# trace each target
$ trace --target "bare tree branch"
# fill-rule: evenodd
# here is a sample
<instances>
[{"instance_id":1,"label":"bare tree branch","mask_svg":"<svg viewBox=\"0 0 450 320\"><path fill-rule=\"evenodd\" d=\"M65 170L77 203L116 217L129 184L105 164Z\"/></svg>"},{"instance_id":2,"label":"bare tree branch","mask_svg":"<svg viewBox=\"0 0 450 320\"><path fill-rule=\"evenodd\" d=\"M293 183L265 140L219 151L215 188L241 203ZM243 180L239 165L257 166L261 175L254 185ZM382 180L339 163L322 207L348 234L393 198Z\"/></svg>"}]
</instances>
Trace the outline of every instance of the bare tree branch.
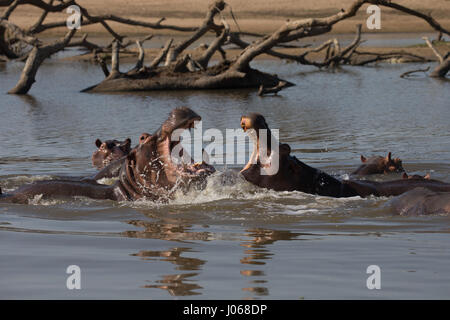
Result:
<instances>
[{"instance_id":1,"label":"bare tree branch","mask_svg":"<svg viewBox=\"0 0 450 320\"><path fill-rule=\"evenodd\" d=\"M421 72L426 72L431 68L429 67L428 67L424 69L418 69L402 73L400 76L402 78L404 78L414 73Z\"/></svg>"},{"instance_id":2,"label":"bare tree branch","mask_svg":"<svg viewBox=\"0 0 450 320\"><path fill-rule=\"evenodd\" d=\"M20 4L26 4L35 6L47 11L52 12L59 12L63 10L72 5L76 4L74 0L70 0L66 1L62 0L58 2L60 2L60 4L56 5L49 4L41 0L20 0ZM10 6L15 0L0 0L0 7Z\"/></svg>"},{"instance_id":3,"label":"bare tree branch","mask_svg":"<svg viewBox=\"0 0 450 320\"><path fill-rule=\"evenodd\" d=\"M108 79L112 79L116 78L120 75L119 64L120 66L119 56L119 52L120 48L119 41L115 40L114 40L112 44L111 66L111 70Z\"/></svg>"},{"instance_id":4,"label":"bare tree branch","mask_svg":"<svg viewBox=\"0 0 450 320\"><path fill-rule=\"evenodd\" d=\"M55 43L40 47L39 46L35 46L30 53L28 57L23 70L20 78L18 82L14 88L9 91L10 94L26 94L30 89L32 85L35 81L35 77L37 73L38 69L44 60L53 54L65 48L70 41L72 37L75 34L76 30L75 28L67 33L65 37L55 42Z\"/></svg>"},{"instance_id":5,"label":"bare tree branch","mask_svg":"<svg viewBox=\"0 0 450 320\"><path fill-rule=\"evenodd\" d=\"M34 34L32 33L37 33L44 30L42 30L40 29L47 16L49 12L48 10L44 10L44 11L34 25L30 27L27 31L29 33ZM49 0L49 5L53 5L54 0Z\"/></svg>"},{"instance_id":6,"label":"bare tree branch","mask_svg":"<svg viewBox=\"0 0 450 320\"><path fill-rule=\"evenodd\" d=\"M102 70L106 78L107 77L111 74L110 73L107 66L105 59L99 56L97 51L94 51L94 58L96 62L100 64Z\"/></svg>"},{"instance_id":7,"label":"bare tree branch","mask_svg":"<svg viewBox=\"0 0 450 320\"><path fill-rule=\"evenodd\" d=\"M70 42L67 46L68 47L83 47L88 50L92 52L97 51L95 52L100 52L104 51L104 48L98 45L87 40L88 34L84 34L79 40L77 39L75 40Z\"/></svg>"},{"instance_id":8,"label":"bare tree branch","mask_svg":"<svg viewBox=\"0 0 450 320\"><path fill-rule=\"evenodd\" d=\"M261 96L268 94L273 94L277 95L278 92L287 87L293 86L284 81L280 81L276 86L270 88L266 88L262 85L260 86L258 91L258 95Z\"/></svg>"},{"instance_id":9,"label":"bare tree branch","mask_svg":"<svg viewBox=\"0 0 450 320\"><path fill-rule=\"evenodd\" d=\"M229 26L226 22L226 21L222 19L222 23L224 27L221 34L217 37L215 39L200 58L196 60L200 66L202 66L203 69L207 68L209 62L214 53L219 49L221 45L223 45L229 33Z\"/></svg>"},{"instance_id":10,"label":"bare tree branch","mask_svg":"<svg viewBox=\"0 0 450 320\"><path fill-rule=\"evenodd\" d=\"M166 42L164 47L163 47L159 53L153 60L150 64L149 67L149 69L153 69L157 67L164 59L170 49L171 45L172 45L173 39L171 39Z\"/></svg>"},{"instance_id":11,"label":"bare tree branch","mask_svg":"<svg viewBox=\"0 0 450 320\"><path fill-rule=\"evenodd\" d=\"M438 58L439 62L439 65L431 72L430 77L433 77L444 78L446 75L450 70L450 55L448 52L445 57L445 58L442 56L429 40L427 37L423 37L427 44L433 52Z\"/></svg>"},{"instance_id":12,"label":"bare tree branch","mask_svg":"<svg viewBox=\"0 0 450 320\"><path fill-rule=\"evenodd\" d=\"M433 45L428 38L429 37L422 37L422 38L426 43L428 46L433 52L438 59L441 64L444 62L444 58L443 57L437 50Z\"/></svg>"},{"instance_id":13,"label":"bare tree branch","mask_svg":"<svg viewBox=\"0 0 450 320\"><path fill-rule=\"evenodd\" d=\"M176 60L179 55L188 47L193 43L200 38L207 32L211 29L217 30L222 28L217 26L214 23L214 17L224 9L226 4L223 0L214 0L209 6L207 14L202 24L190 38L178 44L169 50L166 59L165 65L167 66L171 63Z\"/></svg>"},{"instance_id":14,"label":"bare tree branch","mask_svg":"<svg viewBox=\"0 0 450 320\"><path fill-rule=\"evenodd\" d=\"M255 57L270 50L277 44L327 32L331 30L332 26L340 21L354 16L363 4L367 3L385 6L422 18L427 22L436 30L449 34L449 31L446 30L432 18L417 11L395 4L388 0L355 0L347 10L342 9L341 11L333 15L323 18L310 18L293 21L289 21L272 34L263 38L250 46L245 50L241 54L233 66L234 70L245 71L249 66L249 62Z\"/></svg>"},{"instance_id":15,"label":"bare tree branch","mask_svg":"<svg viewBox=\"0 0 450 320\"><path fill-rule=\"evenodd\" d=\"M14 0L5 11L2 17L0 18L7 20L8 20L11 14L20 3L22 1L18 0Z\"/></svg>"}]
</instances>

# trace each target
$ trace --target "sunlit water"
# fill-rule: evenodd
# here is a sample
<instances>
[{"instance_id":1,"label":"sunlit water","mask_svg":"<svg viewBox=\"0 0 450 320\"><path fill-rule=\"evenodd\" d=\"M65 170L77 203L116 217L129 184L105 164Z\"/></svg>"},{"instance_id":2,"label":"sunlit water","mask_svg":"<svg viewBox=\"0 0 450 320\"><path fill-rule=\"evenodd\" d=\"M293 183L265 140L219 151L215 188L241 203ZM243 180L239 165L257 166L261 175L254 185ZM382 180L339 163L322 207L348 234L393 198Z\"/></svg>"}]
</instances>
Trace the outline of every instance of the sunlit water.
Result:
<instances>
[{"instance_id":1,"label":"sunlit water","mask_svg":"<svg viewBox=\"0 0 450 320\"><path fill-rule=\"evenodd\" d=\"M209 179L205 190L179 194L168 205L143 201L118 203L85 199L61 200L32 199L29 205L0 204L0 298L156 298L244 299L385 298L450 298L450 216L404 217L395 215L390 211L388 198L362 198L336 199L309 195L298 192L275 192L257 188L244 181L237 173L242 164L218 166L218 172ZM280 140L290 144L293 153L304 162L342 178L359 165L359 155L384 155L390 150L395 157L402 157L407 172L421 174L430 173L434 179L450 181L450 83L419 76L413 79L400 79L400 74L419 65L389 65L361 68L347 67L333 73L275 61L258 61L252 65L298 84L275 97L258 97L254 90L185 92L157 92L126 94L83 94L80 90L103 79L100 68L87 63L70 63L54 60L42 66L30 95L21 97L5 94L17 81L22 67L20 63L0 64L0 186L7 191L25 183L58 175L83 176L96 172L90 163L95 139L131 138L135 144L141 132L151 132L159 126L172 108L183 105L189 106L203 117L203 128L238 129L241 115L254 110L264 114L270 126L280 130ZM82 290L66 289L66 267L77 264L82 269ZM368 290L366 268L374 264L380 266L382 274L382 290Z\"/></svg>"}]
</instances>

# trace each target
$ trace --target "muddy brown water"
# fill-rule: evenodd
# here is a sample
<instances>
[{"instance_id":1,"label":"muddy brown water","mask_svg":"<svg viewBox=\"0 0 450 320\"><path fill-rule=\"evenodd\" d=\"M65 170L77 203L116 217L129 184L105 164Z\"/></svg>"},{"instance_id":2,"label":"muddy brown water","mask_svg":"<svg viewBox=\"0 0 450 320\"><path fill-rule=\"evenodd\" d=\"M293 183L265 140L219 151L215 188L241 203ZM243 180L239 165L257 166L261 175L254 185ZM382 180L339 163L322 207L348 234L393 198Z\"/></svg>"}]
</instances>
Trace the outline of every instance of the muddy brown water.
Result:
<instances>
[{"instance_id":1,"label":"muddy brown water","mask_svg":"<svg viewBox=\"0 0 450 320\"><path fill-rule=\"evenodd\" d=\"M287 299L450 298L450 216L402 217L391 213L388 198L367 198L334 199L293 192L275 192L256 188L243 181L236 173L242 164L218 166L219 173L209 179L206 189L179 195L167 205L147 202L119 203L78 198L70 200L32 200L29 205L0 204L0 298L228 299ZM116 94L83 94L80 90L103 79L100 68L84 63L66 63L55 59L42 66L30 94L22 97L4 94L17 81L22 67L20 63L0 64L0 186L7 191L25 183L58 175L86 175L94 173L90 160L96 138L131 138L136 143L140 133L156 129L174 106L188 105L203 117L203 128L238 128L240 115L250 111L262 112L271 127L280 129L281 141L291 144L292 152L303 161L342 178L359 165L359 155L392 154L402 158L407 171L412 174L430 173L433 178L450 182L450 83L422 77L406 80L398 75L421 65L387 65L363 68L346 67L336 72L321 72L295 64L288 64L277 61L258 61L254 66L298 84L275 97L259 98L254 90L195 91ZM68 290L66 269L70 264L81 267L81 290ZM369 290L366 285L368 265L378 265L381 270L381 290Z\"/></svg>"}]
</instances>

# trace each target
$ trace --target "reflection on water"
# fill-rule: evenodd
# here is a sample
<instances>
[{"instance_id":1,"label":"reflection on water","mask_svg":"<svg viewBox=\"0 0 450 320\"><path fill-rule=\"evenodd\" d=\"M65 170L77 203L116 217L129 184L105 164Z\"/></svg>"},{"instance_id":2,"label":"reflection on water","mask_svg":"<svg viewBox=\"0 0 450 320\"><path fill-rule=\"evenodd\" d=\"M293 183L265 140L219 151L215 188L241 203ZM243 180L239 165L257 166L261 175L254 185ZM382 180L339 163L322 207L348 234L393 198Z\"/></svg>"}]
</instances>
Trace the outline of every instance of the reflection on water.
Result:
<instances>
[{"instance_id":1,"label":"reflection on water","mask_svg":"<svg viewBox=\"0 0 450 320\"><path fill-rule=\"evenodd\" d=\"M200 295L203 293L195 291L203 288L195 283L190 283L190 281L196 281L189 279L198 275L198 273L183 273L185 274L169 275L163 276L163 279L156 281L159 284L151 285L144 285L143 288L156 288L160 289L167 290L171 296L187 296Z\"/></svg>"},{"instance_id":2,"label":"reflection on water","mask_svg":"<svg viewBox=\"0 0 450 320\"><path fill-rule=\"evenodd\" d=\"M251 238L250 239L242 241L240 245L245 248L244 253L244 257L239 261L244 265L251 265L255 267L260 266L264 266L268 260L272 259L273 254L267 246L272 244L277 241L282 240L293 240L300 236L300 233L295 233L285 230L273 230L260 228L246 229L246 236ZM246 287L241 290L246 292L250 292L258 296L264 296L269 295L269 289L260 285L262 284L266 284L268 280L262 279L265 275L263 270L253 269L245 269L240 271L241 275L252 278L249 283L256 286ZM253 277L259 277L256 279Z\"/></svg>"},{"instance_id":3,"label":"reflection on water","mask_svg":"<svg viewBox=\"0 0 450 320\"><path fill-rule=\"evenodd\" d=\"M124 236L129 237L147 239L159 239L173 241L183 241L198 240L207 241L210 236L208 232L194 232L188 230L193 226L189 225L184 225L180 223L154 222L139 220L135 220L131 221L128 221L128 223L135 226L144 228L144 231L125 231L123 234Z\"/></svg>"},{"instance_id":4,"label":"reflection on water","mask_svg":"<svg viewBox=\"0 0 450 320\"><path fill-rule=\"evenodd\" d=\"M243 235L244 239L240 241L240 246L244 248L240 262L243 268L239 274L249 279L247 286L243 287L242 291L258 296L269 296L268 282L265 278L264 266L276 254L270 250L270 246L277 241L285 241L296 240L303 234L284 230L278 230L263 228L251 228L245 230ZM190 247L173 247L166 250L142 250L131 255L148 262L168 262L174 265L176 271L196 271L198 272L167 274L160 275L161 279L155 281L151 284L145 284L143 288L153 288L164 289L172 296L185 296L202 294L203 287L198 284L196 278L205 266L207 261L188 255L192 253L198 253ZM221 236L206 232L196 232L191 230L194 226L187 224L182 224L183 219L164 218L156 222L141 220L131 220L126 223L144 229L140 231L135 230L122 232L123 236L127 237L145 239L156 239L188 243L203 241L210 241ZM253 297L245 297L250 300Z\"/></svg>"},{"instance_id":5,"label":"reflection on water","mask_svg":"<svg viewBox=\"0 0 450 320\"><path fill-rule=\"evenodd\" d=\"M180 248L176 247L165 251L150 251L144 250L132 255L140 257L144 260L149 261L153 261L158 260L171 262L171 263L176 265L176 270L200 270L205 261L200 259L194 258L184 257L180 256L184 253L192 252L192 249L184 247Z\"/></svg>"},{"instance_id":6,"label":"reflection on water","mask_svg":"<svg viewBox=\"0 0 450 320\"><path fill-rule=\"evenodd\" d=\"M134 226L144 228L144 231L127 231L123 232L124 236L128 237L146 239L157 239L183 242L195 240L207 241L209 236L208 232L193 232L189 229L193 226L176 223L154 222L139 220L133 220L126 223ZM140 257L143 261L160 261L169 262L175 265L175 270L184 271L189 271L200 270L206 261L197 258L187 257L190 252L192 252L192 248L186 247L176 247L162 251L142 250L137 253L132 254L132 256ZM155 284L147 284L142 287L147 288L157 288L167 290L171 296L183 296L198 295L202 293L193 290L199 290L203 288L196 283L195 277L199 273L176 273L178 274L163 275L161 280L157 280Z\"/></svg>"},{"instance_id":7,"label":"reflection on water","mask_svg":"<svg viewBox=\"0 0 450 320\"><path fill-rule=\"evenodd\" d=\"M450 217L393 217L389 209L389 198L369 198L334 199L295 192L276 192L258 189L230 172L240 170L238 165L227 167L209 180L205 190L182 195L169 204L159 206L146 203L119 203L79 199L71 201L41 201L29 206L0 204L0 261L0 299L14 293L19 297L66 297L69 293L47 288L61 288L60 282L48 284L50 273L59 275L65 263L75 258L95 271L89 275L91 280L99 279L94 274L106 275L81 293L87 298L102 298L105 294L114 298L158 298L199 295L213 299L325 297L372 297L356 275L364 274L367 264L381 263L387 280L381 296L388 298L417 298L448 297L448 237ZM203 129L216 128L222 131L239 128L240 115L255 111L264 114L271 128L280 129L280 139L290 144L293 154L306 163L342 177L360 164L359 155L383 155L390 151L401 159L409 174L430 174L434 179L450 181L449 82L430 79L405 80L399 77L403 72L424 66L403 65L363 68L346 67L332 72L319 72L315 69L276 61L253 61L252 66L294 82L296 86L282 91L278 97L259 97L254 90L179 91L108 94L82 94L80 90L103 79L102 71L88 63L62 63L52 60L44 64L29 95L19 96L4 94L17 82L22 65L0 64L0 186L7 191L22 184L58 175L71 176L87 176L94 172L90 162L95 139L132 138L134 145L141 133L156 130L172 108L183 105L190 107L203 117ZM112 279L121 279L125 283L120 291L108 283ZM42 283L22 279L40 278ZM143 287L163 290L137 290Z\"/></svg>"},{"instance_id":8,"label":"reflection on water","mask_svg":"<svg viewBox=\"0 0 450 320\"><path fill-rule=\"evenodd\" d=\"M166 261L176 265L175 270L187 271L194 270L201 270L201 267L206 261L199 259L180 256L183 254L191 252L190 248L181 247L183 248L174 248L164 251L148 251L144 250L132 255L137 256L146 261ZM167 290L171 296L181 296L198 295L202 293L194 291L202 289L202 287L195 283L196 279L191 279L200 273L181 273L179 274L164 275L161 280L157 280L155 284L149 284L142 286L145 288L157 288Z\"/></svg>"}]
</instances>

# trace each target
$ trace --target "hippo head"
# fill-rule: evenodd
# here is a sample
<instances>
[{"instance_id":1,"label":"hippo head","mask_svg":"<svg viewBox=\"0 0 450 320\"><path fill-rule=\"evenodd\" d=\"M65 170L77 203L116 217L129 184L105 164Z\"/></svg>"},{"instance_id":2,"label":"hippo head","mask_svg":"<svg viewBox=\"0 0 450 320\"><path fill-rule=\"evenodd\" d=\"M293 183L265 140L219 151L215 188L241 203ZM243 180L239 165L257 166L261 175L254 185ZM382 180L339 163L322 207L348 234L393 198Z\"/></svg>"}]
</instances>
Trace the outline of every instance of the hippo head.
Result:
<instances>
[{"instance_id":1,"label":"hippo head","mask_svg":"<svg viewBox=\"0 0 450 320\"><path fill-rule=\"evenodd\" d=\"M99 139L96 140L95 143L98 149L93 153L92 158L92 164L99 169L103 168L113 161L121 158L129 153L131 145L131 141L128 137L125 141L111 140L107 140L103 142Z\"/></svg>"},{"instance_id":2,"label":"hippo head","mask_svg":"<svg viewBox=\"0 0 450 320\"><path fill-rule=\"evenodd\" d=\"M405 172L404 168L402 166L402 160L398 158L391 158L391 153L390 151L386 157L378 156L367 158L362 155L360 157L362 164L359 168L352 173L353 174L363 175L378 174L383 174L399 172Z\"/></svg>"},{"instance_id":3,"label":"hippo head","mask_svg":"<svg viewBox=\"0 0 450 320\"><path fill-rule=\"evenodd\" d=\"M300 182L298 173L299 165L298 160L290 155L291 147L287 144L280 144L276 141L278 148L275 147L271 132L264 117L258 113L251 113L241 117L240 123L241 127L250 137L253 141L253 152L248 162L241 172L246 180L258 186L275 190L296 190ZM278 160L275 170L267 170L264 174L264 169L273 166L274 160ZM262 135L265 129L267 134ZM261 155L265 158L262 162ZM263 154L267 151L267 157ZM266 141L261 140L266 138Z\"/></svg>"},{"instance_id":4,"label":"hippo head","mask_svg":"<svg viewBox=\"0 0 450 320\"><path fill-rule=\"evenodd\" d=\"M194 122L202 120L200 116L190 109L185 107L173 109L168 118L156 132L152 135L145 133L140 136L140 144L130 152L121 171L120 180L124 190L130 199L139 199L144 197L148 199L155 200L167 198L176 187L188 187L193 184L205 181L206 177L215 171L213 167L204 163L175 163L172 154L179 141L172 141L172 134L176 129L187 130L194 127ZM179 148L181 154L183 149Z\"/></svg>"}]
</instances>

